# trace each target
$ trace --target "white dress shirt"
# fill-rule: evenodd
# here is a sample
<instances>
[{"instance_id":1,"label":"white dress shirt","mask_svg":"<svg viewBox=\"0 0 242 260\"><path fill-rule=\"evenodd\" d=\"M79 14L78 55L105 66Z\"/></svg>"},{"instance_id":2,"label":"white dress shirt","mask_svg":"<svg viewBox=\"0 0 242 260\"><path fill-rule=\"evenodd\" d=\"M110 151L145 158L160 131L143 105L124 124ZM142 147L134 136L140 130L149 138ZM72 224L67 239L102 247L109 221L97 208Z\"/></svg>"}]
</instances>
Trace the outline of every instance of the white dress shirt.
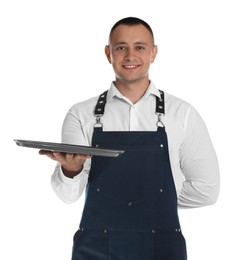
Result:
<instances>
[{"instance_id":1,"label":"white dress shirt","mask_svg":"<svg viewBox=\"0 0 242 260\"><path fill-rule=\"evenodd\" d=\"M199 207L213 204L216 202L219 192L219 170L217 158L206 127L204 122L194 107L182 100L165 92L165 115L161 117L168 136L169 152L172 171L177 193L179 207ZM105 108L105 112L101 119L103 126L103 131L156 131L158 118L155 112L156 102L156 96L161 96L158 90L151 81L151 83L145 94L138 102L134 104L120 93L113 83L112 83L107 95L107 102ZM71 107L66 116L63 123L62 134L62 142L67 143L81 145L91 145L93 130L96 120L93 114L99 95L88 100L78 103ZM52 186L57 195L67 203L75 202L81 195L86 186L91 165L91 158L85 162L82 172L73 178L69 178L64 175L59 164L56 167L51 179Z\"/></svg>"}]
</instances>

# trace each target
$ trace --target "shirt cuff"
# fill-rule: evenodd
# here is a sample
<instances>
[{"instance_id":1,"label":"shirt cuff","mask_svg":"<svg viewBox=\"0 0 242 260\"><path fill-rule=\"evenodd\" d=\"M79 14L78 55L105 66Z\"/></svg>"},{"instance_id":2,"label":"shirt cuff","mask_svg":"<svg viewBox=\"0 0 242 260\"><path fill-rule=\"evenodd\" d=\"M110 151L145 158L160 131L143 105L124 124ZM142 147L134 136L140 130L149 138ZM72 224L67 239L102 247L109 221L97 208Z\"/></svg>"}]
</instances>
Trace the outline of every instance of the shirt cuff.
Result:
<instances>
[{"instance_id":1,"label":"shirt cuff","mask_svg":"<svg viewBox=\"0 0 242 260\"><path fill-rule=\"evenodd\" d=\"M62 182L68 184L70 184L80 181L82 177L86 172L85 167L83 167L82 171L78 174L72 178L70 178L64 175L61 165L59 165L59 177L61 181Z\"/></svg>"}]
</instances>

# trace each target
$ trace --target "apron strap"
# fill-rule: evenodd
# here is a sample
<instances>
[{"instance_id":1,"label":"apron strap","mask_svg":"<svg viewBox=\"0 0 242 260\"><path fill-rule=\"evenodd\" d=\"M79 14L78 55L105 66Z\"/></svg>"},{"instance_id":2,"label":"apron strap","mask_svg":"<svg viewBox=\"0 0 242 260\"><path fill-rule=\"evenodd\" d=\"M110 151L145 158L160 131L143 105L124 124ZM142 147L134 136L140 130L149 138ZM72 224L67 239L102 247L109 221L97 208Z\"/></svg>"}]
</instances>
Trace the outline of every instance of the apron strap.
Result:
<instances>
[{"instance_id":1,"label":"apron strap","mask_svg":"<svg viewBox=\"0 0 242 260\"><path fill-rule=\"evenodd\" d=\"M159 90L160 94L160 98L158 97L156 97L156 114L158 115L157 126L160 127L164 127L164 125L162 121L161 117L165 115L165 104L164 91Z\"/></svg>"},{"instance_id":2,"label":"apron strap","mask_svg":"<svg viewBox=\"0 0 242 260\"><path fill-rule=\"evenodd\" d=\"M106 101L106 99L108 91L106 91L100 95L97 103L95 109L94 113L95 117L101 117L104 113Z\"/></svg>"},{"instance_id":3,"label":"apron strap","mask_svg":"<svg viewBox=\"0 0 242 260\"><path fill-rule=\"evenodd\" d=\"M102 126L102 125L100 122L100 117L102 117L104 113L106 102L107 95L108 91L105 91L99 96L98 101L95 108L94 113L94 114L96 118L96 122L95 126L99 125ZM165 115L165 104L164 91L160 90L159 89L160 95L160 97L156 97L156 114L158 114L158 120L157 124L162 125L163 125L162 121L161 120L161 116Z\"/></svg>"},{"instance_id":4,"label":"apron strap","mask_svg":"<svg viewBox=\"0 0 242 260\"><path fill-rule=\"evenodd\" d=\"M164 92L160 90L159 89L160 94L160 98L156 97L156 112L157 114L161 114L163 115L165 114L165 110L164 97Z\"/></svg>"},{"instance_id":5,"label":"apron strap","mask_svg":"<svg viewBox=\"0 0 242 260\"><path fill-rule=\"evenodd\" d=\"M96 118L96 124L94 125L95 129L97 127L102 127L102 123L100 122L100 118L103 116L105 108L106 100L107 95L108 91L106 91L100 95L97 103L95 107L94 114L94 115Z\"/></svg>"}]
</instances>

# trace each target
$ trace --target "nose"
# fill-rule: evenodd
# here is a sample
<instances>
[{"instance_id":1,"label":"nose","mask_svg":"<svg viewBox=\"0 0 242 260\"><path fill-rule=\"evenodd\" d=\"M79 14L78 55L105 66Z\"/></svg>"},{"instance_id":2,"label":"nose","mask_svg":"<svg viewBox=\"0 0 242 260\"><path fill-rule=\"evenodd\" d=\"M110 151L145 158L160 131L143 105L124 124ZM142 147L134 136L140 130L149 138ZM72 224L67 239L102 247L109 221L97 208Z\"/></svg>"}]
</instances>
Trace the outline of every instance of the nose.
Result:
<instances>
[{"instance_id":1,"label":"nose","mask_svg":"<svg viewBox=\"0 0 242 260\"><path fill-rule=\"evenodd\" d=\"M134 61L137 57L135 51L135 50L129 48L129 50L128 48L126 52L125 59L127 61Z\"/></svg>"}]
</instances>

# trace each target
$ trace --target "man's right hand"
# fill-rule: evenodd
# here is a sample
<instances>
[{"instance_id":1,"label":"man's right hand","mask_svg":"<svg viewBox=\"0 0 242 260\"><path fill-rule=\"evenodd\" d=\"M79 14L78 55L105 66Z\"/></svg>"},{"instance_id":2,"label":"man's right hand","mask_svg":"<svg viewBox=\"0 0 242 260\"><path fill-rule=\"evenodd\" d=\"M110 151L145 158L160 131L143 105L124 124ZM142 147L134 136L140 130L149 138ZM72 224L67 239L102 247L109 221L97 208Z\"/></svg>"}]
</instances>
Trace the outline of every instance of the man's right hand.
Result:
<instances>
[{"instance_id":1,"label":"man's right hand","mask_svg":"<svg viewBox=\"0 0 242 260\"><path fill-rule=\"evenodd\" d=\"M62 167L62 170L65 176L72 178L81 172L83 168L83 165L87 158L88 159L92 157L93 156L87 155L74 154L57 152L42 150L40 150L39 153L41 155L45 155L47 156L51 159L60 163Z\"/></svg>"}]
</instances>

